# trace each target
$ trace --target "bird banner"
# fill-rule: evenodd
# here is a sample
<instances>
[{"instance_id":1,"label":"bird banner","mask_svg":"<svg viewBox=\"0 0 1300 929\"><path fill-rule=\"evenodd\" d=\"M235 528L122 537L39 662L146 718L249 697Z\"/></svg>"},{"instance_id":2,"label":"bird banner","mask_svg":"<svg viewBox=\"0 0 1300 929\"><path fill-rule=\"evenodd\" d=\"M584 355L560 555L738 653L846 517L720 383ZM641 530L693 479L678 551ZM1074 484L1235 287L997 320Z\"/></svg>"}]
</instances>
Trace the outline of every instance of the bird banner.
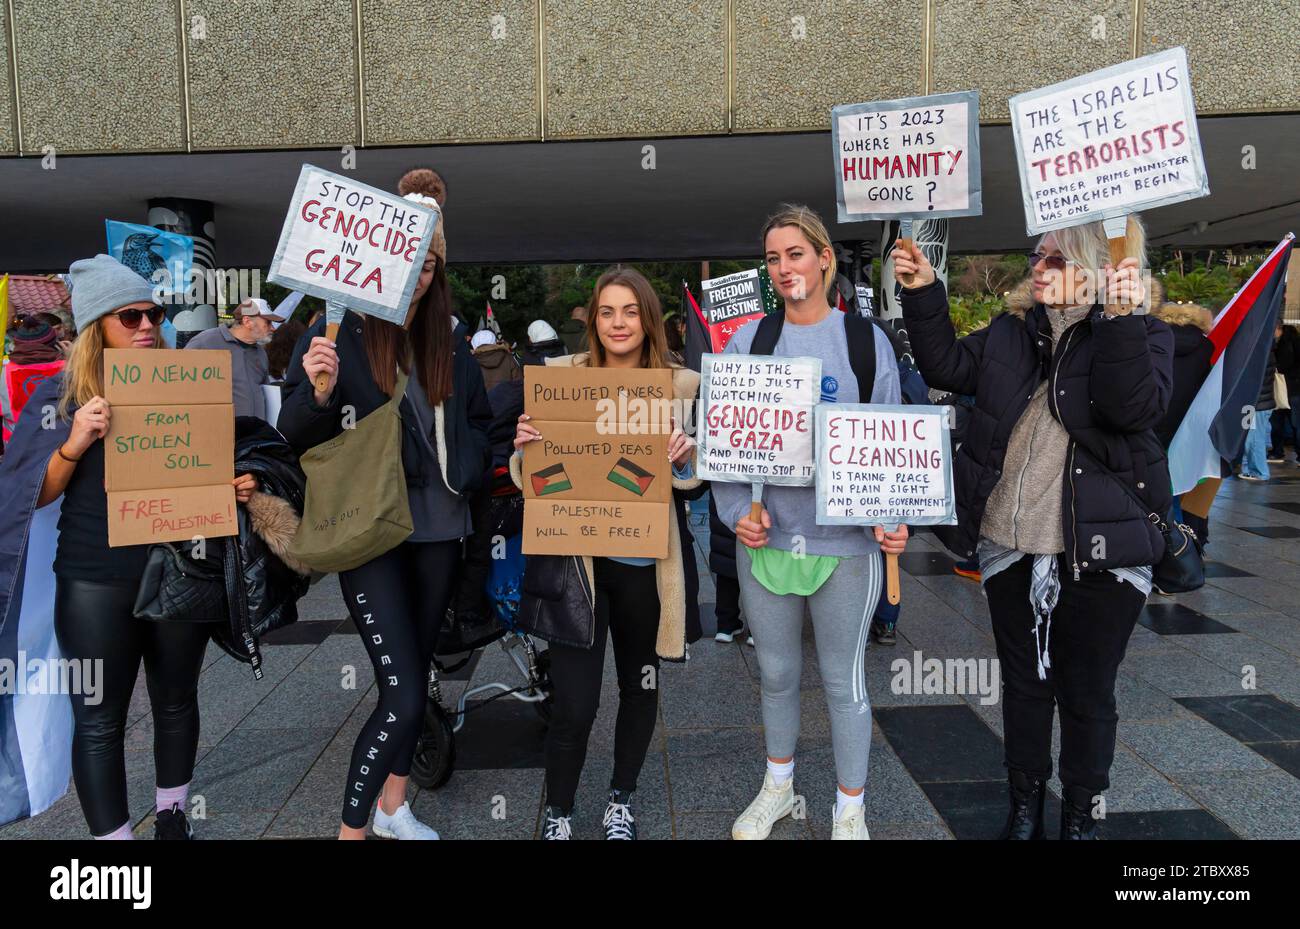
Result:
<instances>
[{"instance_id":1,"label":"bird banner","mask_svg":"<svg viewBox=\"0 0 1300 929\"><path fill-rule=\"evenodd\" d=\"M194 261L194 240L190 237L149 226L110 220L106 220L107 253L155 285L155 294L162 303L182 303L188 290Z\"/></svg>"}]
</instances>

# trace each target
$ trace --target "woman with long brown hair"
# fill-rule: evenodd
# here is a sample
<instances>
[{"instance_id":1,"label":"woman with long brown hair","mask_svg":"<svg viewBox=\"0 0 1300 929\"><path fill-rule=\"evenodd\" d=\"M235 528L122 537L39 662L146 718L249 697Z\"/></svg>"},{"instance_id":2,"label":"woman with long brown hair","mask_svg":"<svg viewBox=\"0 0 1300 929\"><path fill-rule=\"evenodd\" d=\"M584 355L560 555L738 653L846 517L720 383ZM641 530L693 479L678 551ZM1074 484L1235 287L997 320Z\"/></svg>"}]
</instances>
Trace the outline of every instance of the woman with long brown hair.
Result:
<instances>
[{"instance_id":1,"label":"woman with long brown hair","mask_svg":"<svg viewBox=\"0 0 1300 929\"><path fill-rule=\"evenodd\" d=\"M489 459L487 433L491 415L479 369L463 339L454 337L446 264L446 246L440 217L413 296L409 331L384 321L347 312L334 343L324 337L324 320L316 322L299 341L289 370L278 428L300 453L340 434L349 415L356 421L385 404L405 377L404 396L399 405L403 434L402 459L414 532L395 548L339 576L347 606L374 666L380 701L357 737L346 783L340 839L361 839L377 796L373 832L384 838L437 839L437 832L415 819L406 800L407 780L424 715L427 677L440 622L447 608L461 560L463 539L472 531L467 495L479 486ZM434 197L415 192L406 196L436 210ZM320 374L328 376L325 390L315 388ZM358 462L358 480L364 480L364 462Z\"/></svg>"},{"instance_id":2,"label":"woman with long brown hair","mask_svg":"<svg viewBox=\"0 0 1300 929\"><path fill-rule=\"evenodd\" d=\"M656 722L658 659L683 661L687 642L700 637L697 608L698 582L683 500L700 495L701 482L694 475L694 443L675 422L668 443L674 493L670 513L668 558L662 559L626 557L531 556L526 574L562 568L566 557L580 560L579 570L563 572L577 587L553 601L531 606L527 579L520 614L528 631L548 640L554 707L546 742L547 804L542 838L557 841L571 838L575 795L599 701L607 638L612 638L619 685L619 703L614 736L614 764L603 824L606 839L629 840L637 837L631 802ZM659 301L647 279L634 269L614 268L599 277L589 303L586 332L587 352L548 360L551 364L614 369L672 368L674 400L677 404L694 402L700 376L669 360ZM519 416L511 466L514 481L522 488L522 448L541 436L526 414Z\"/></svg>"}]
</instances>

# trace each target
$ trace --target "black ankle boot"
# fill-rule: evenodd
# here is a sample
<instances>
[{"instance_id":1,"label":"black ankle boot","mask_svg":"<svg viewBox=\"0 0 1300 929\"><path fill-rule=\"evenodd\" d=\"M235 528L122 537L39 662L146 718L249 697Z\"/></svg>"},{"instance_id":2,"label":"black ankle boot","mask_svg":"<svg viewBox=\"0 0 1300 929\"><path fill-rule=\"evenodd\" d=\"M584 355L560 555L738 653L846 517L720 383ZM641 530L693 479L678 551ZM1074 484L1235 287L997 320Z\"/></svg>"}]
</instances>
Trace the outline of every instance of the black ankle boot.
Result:
<instances>
[{"instance_id":1,"label":"black ankle boot","mask_svg":"<svg viewBox=\"0 0 1300 929\"><path fill-rule=\"evenodd\" d=\"M1060 840L1098 840L1098 820L1092 816L1093 792L1086 788L1063 786L1062 797L1062 811Z\"/></svg>"},{"instance_id":2,"label":"black ankle boot","mask_svg":"<svg viewBox=\"0 0 1300 929\"><path fill-rule=\"evenodd\" d=\"M1000 838L1006 840L1040 840L1044 838L1044 808L1046 793L1045 782L1013 768L1009 773L1010 810L1006 825Z\"/></svg>"}]
</instances>

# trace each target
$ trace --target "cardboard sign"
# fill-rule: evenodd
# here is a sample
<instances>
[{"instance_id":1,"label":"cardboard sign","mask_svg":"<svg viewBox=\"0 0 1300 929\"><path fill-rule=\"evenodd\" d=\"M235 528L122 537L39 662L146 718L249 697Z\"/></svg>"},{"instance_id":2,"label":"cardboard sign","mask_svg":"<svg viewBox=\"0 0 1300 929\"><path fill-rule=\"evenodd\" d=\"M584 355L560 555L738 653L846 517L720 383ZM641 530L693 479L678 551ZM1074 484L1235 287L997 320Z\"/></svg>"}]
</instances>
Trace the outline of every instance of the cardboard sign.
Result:
<instances>
[{"instance_id":1,"label":"cardboard sign","mask_svg":"<svg viewBox=\"0 0 1300 929\"><path fill-rule=\"evenodd\" d=\"M1014 96L1009 103L1029 235L1033 235L1205 196L1209 193L1185 50L1177 47Z\"/></svg>"},{"instance_id":2,"label":"cardboard sign","mask_svg":"<svg viewBox=\"0 0 1300 929\"><path fill-rule=\"evenodd\" d=\"M721 353L737 330L749 322L764 315L764 310L758 268L701 282L702 308L705 323L709 332L712 353Z\"/></svg>"},{"instance_id":3,"label":"cardboard sign","mask_svg":"<svg viewBox=\"0 0 1300 929\"><path fill-rule=\"evenodd\" d=\"M310 165L303 164L267 279L284 287L342 304L354 311L406 326L411 299L437 222L441 221L439 213L402 197Z\"/></svg>"},{"instance_id":4,"label":"cardboard sign","mask_svg":"<svg viewBox=\"0 0 1300 929\"><path fill-rule=\"evenodd\" d=\"M109 547L238 534L233 486L234 424L230 353L220 350L108 350L104 354L105 396L112 408L109 431L105 438L105 486L108 493Z\"/></svg>"},{"instance_id":5,"label":"cardboard sign","mask_svg":"<svg viewBox=\"0 0 1300 929\"><path fill-rule=\"evenodd\" d=\"M835 161L838 218L841 223L898 218L939 218L982 214L978 108L979 104L976 90L832 107L832 136Z\"/></svg>"},{"instance_id":6,"label":"cardboard sign","mask_svg":"<svg viewBox=\"0 0 1300 929\"><path fill-rule=\"evenodd\" d=\"M705 480L806 486L814 482L813 437L815 408L821 393L821 359L806 357L789 358L735 354L704 354L701 358L701 397L697 436L699 476Z\"/></svg>"},{"instance_id":7,"label":"cardboard sign","mask_svg":"<svg viewBox=\"0 0 1300 929\"><path fill-rule=\"evenodd\" d=\"M892 528L901 523L912 525L955 524L949 417L951 407L939 406L873 404L821 404L816 411L817 459L816 493L818 525L880 525Z\"/></svg>"},{"instance_id":8,"label":"cardboard sign","mask_svg":"<svg viewBox=\"0 0 1300 929\"><path fill-rule=\"evenodd\" d=\"M672 479L667 447L672 418L672 374L668 369L626 370L561 366L529 366L525 368L524 407L542 438L524 446L523 474L525 499L523 553L667 558Z\"/></svg>"}]
</instances>

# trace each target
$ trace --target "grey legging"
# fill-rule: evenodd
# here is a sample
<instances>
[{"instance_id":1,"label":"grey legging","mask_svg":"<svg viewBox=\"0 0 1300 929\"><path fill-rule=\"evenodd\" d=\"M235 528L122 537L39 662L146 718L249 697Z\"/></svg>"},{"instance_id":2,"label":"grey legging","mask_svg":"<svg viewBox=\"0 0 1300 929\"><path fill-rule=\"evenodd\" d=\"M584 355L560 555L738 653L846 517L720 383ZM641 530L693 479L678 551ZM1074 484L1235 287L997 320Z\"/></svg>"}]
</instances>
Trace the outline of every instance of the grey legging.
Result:
<instances>
[{"instance_id":1,"label":"grey legging","mask_svg":"<svg viewBox=\"0 0 1300 929\"><path fill-rule=\"evenodd\" d=\"M880 552L842 559L829 578L810 596L772 594L753 577L749 548L737 541L737 564L742 605L753 635L761 675L762 707L767 756L780 759L794 755L800 722L800 674L802 662L802 629L806 603L811 614L821 676L829 710L837 779L844 788L855 789L866 785L872 726L865 676L864 657L870 620L881 593L883 574Z\"/></svg>"}]
</instances>

